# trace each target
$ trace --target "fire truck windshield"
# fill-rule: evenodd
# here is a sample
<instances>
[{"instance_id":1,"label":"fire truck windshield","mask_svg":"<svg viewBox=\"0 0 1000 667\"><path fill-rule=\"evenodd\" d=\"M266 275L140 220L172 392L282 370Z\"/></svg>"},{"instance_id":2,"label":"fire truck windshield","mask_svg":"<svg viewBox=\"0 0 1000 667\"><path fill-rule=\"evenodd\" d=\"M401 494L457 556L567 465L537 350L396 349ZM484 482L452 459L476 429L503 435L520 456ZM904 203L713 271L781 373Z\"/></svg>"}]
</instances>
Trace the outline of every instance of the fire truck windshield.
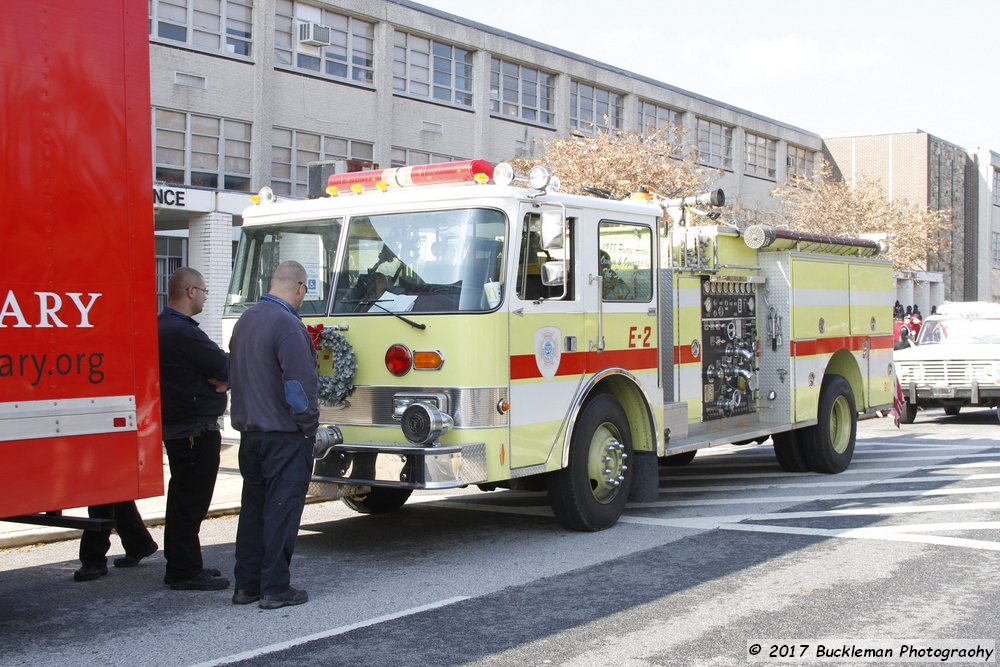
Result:
<instances>
[{"instance_id":1,"label":"fire truck windshield","mask_svg":"<svg viewBox=\"0 0 1000 667\"><path fill-rule=\"evenodd\" d=\"M237 315L258 302L262 294L268 291L272 274L277 266L284 261L295 260L305 267L308 278L308 290L300 311L303 314L325 314L330 285L330 278L343 218L266 225L243 226L225 309L225 315Z\"/></svg>"},{"instance_id":2,"label":"fire truck windshield","mask_svg":"<svg viewBox=\"0 0 1000 667\"><path fill-rule=\"evenodd\" d=\"M456 210L415 212L353 217L349 223L345 252L337 279L333 312L356 313L490 311L499 306L503 296L503 252L507 223L506 216L498 210L476 208Z\"/></svg>"}]
</instances>

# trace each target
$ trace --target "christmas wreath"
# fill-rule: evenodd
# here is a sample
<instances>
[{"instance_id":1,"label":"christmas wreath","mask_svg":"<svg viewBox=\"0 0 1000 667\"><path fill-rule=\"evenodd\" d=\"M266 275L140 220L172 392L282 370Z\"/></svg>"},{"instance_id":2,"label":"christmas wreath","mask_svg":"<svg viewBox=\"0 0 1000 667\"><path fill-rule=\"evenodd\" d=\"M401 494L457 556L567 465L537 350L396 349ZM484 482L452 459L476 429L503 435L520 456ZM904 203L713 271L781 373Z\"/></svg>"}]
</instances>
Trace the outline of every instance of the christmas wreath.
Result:
<instances>
[{"instance_id":1,"label":"christmas wreath","mask_svg":"<svg viewBox=\"0 0 1000 667\"><path fill-rule=\"evenodd\" d=\"M332 375L319 375L319 400L324 404L330 406L340 405L354 389L353 380L357 366L354 350L345 336L332 328L326 328L320 324L315 326L309 326L308 329L317 350L321 349L330 351L333 363L333 370Z\"/></svg>"}]
</instances>

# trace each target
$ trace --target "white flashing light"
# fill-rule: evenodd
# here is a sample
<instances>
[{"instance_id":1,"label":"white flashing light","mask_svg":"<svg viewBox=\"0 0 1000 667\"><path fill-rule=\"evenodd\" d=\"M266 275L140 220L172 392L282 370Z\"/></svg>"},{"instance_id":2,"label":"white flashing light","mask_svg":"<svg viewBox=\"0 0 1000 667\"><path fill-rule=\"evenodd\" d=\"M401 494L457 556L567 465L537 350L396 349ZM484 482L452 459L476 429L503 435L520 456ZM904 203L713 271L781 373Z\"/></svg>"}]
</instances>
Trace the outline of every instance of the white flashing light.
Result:
<instances>
[{"instance_id":1,"label":"white flashing light","mask_svg":"<svg viewBox=\"0 0 1000 667\"><path fill-rule=\"evenodd\" d=\"M529 170L528 180L529 186L538 190L545 190L549 184L552 176L549 169L540 165L536 165Z\"/></svg>"},{"instance_id":2,"label":"white flashing light","mask_svg":"<svg viewBox=\"0 0 1000 667\"><path fill-rule=\"evenodd\" d=\"M511 164L504 162L499 164L494 168L493 177L494 183L501 186L507 186L514 182L515 175L514 169Z\"/></svg>"}]
</instances>

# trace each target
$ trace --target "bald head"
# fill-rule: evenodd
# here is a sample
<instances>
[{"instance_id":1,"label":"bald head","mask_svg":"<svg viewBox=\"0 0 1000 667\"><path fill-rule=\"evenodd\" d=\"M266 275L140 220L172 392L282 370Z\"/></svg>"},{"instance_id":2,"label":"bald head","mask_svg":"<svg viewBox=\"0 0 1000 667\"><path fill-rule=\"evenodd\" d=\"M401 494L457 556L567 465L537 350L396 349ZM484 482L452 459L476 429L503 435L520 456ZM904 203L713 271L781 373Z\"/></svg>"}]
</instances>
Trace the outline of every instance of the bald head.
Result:
<instances>
[{"instance_id":1,"label":"bald head","mask_svg":"<svg viewBox=\"0 0 1000 667\"><path fill-rule=\"evenodd\" d=\"M308 278L305 268L299 263L291 260L282 263L276 268L271 280L269 293L290 303L298 311L306 295Z\"/></svg>"},{"instance_id":2,"label":"bald head","mask_svg":"<svg viewBox=\"0 0 1000 667\"><path fill-rule=\"evenodd\" d=\"M189 267L180 267L170 277L168 283L168 303L171 308L190 316L196 315L202 312L208 293L203 275L198 271Z\"/></svg>"}]
</instances>

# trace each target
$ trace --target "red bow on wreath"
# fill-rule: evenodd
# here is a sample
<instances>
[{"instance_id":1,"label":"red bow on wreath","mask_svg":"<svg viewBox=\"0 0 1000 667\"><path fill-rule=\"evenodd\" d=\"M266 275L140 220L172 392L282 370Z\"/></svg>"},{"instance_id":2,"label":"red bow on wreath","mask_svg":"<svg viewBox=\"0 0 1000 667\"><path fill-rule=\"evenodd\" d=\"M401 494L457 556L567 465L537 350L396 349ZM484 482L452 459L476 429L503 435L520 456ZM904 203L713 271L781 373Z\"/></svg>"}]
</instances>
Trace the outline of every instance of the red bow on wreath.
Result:
<instances>
[{"instance_id":1,"label":"red bow on wreath","mask_svg":"<svg viewBox=\"0 0 1000 667\"><path fill-rule=\"evenodd\" d=\"M320 335L324 328L324 324L318 324L314 326L307 325L307 330L309 334L312 339L315 349L319 350L321 346Z\"/></svg>"}]
</instances>

